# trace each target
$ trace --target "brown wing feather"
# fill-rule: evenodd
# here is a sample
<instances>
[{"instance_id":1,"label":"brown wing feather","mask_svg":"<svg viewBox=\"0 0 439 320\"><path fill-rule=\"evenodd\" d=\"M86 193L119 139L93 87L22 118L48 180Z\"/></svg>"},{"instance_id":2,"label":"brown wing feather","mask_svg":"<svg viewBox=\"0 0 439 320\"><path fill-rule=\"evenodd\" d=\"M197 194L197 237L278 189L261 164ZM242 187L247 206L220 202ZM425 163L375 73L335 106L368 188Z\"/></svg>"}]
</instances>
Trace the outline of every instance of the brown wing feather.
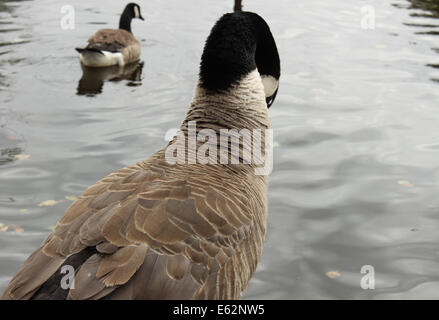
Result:
<instances>
[{"instance_id":1,"label":"brown wing feather","mask_svg":"<svg viewBox=\"0 0 439 320\"><path fill-rule=\"evenodd\" d=\"M241 293L246 287L260 257L263 239L265 233L264 222L256 217L264 217L266 209L263 202L265 184L255 180L252 184L261 185L259 194L246 195L244 191L250 188L236 186L236 182L241 180L224 179L220 182L213 174L222 170L219 166L200 166L196 168L168 166L163 159L164 153L160 152L147 161L116 171L89 188L67 210L52 233L43 244L27 261L9 285L3 298L18 299L30 298L54 274L66 259L87 248L95 248L78 268L75 277L75 289L70 289L67 299L224 299L239 298Z\"/></svg>"},{"instance_id":2,"label":"brown wing feather","mask_svg":"<svg viewBox=\"0 0 439 320\"><path fill-rule=\"evenodd\" d=\"M93 35L89 39L88 41L90 45L103 44L119 43L122 47L127 47L134 44L138 42L131 32L121 29L102 29L98 31Z\"/></svg>"},{"instance_id":3,"label":"brown wing feather","mask_svg":"<svg viewBox=\"0 0 439 320\"><path fill-rule=\"evenodd\" d=\"M101 29L88 39L88 44L86 49L90 49L93 51L101 51L118 52L122 53L125 63L130 63L139 59L141 48L139 41L134 37L132 33L122 29Z\"/></svg>"},{"instance_id":4,"label":"brown wing feather","mask_svg":"<svg viewBox=\"0 0 439 320\"><path fill-rule=\"evenodd\" d=\"M23 300L30 299L43 283L48 280L64 261L65 259L57 257L55 258L51 258L42 252L41 247L29 256L25 263L11 281L0 299L5 300Z\"/></svg>"}]
</instances>

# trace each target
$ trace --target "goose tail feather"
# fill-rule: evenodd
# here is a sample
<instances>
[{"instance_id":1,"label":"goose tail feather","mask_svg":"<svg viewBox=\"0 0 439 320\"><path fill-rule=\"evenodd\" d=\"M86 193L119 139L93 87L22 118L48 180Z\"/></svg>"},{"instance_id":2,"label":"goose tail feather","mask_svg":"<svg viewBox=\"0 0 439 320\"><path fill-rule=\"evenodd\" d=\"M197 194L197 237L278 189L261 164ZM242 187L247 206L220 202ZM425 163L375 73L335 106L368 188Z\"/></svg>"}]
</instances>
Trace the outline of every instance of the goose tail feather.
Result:
<instances>
[{"instance_id":1,"label":"goose tail feather","mask_svg":"<svg viewBox=\"0 0 439 320\"><path fill-rule=\"evenodd\" d=\"M100 53L100 54L104 55L104 52L103 54L102 50L95 48L75 48L75 49L78 53L82 53L87 51L92 52Z\"/></svg>"}]
</instances>

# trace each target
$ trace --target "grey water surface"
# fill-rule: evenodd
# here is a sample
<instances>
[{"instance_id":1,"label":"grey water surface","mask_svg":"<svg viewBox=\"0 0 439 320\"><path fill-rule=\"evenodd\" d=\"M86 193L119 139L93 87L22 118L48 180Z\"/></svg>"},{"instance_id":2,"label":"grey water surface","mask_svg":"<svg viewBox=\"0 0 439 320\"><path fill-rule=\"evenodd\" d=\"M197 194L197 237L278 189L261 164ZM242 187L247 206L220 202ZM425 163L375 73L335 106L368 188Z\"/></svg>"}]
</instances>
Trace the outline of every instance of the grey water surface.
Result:
<instances>
[{"instance_id":1,"label":"grey water surface","mask_svg":"<svg viewBox=\"0 0 439 320\"><path fill-rule=\"evenodd\" d=\"M429 0L306 0L244 1L244 9L259 13L267 20L277 41L282 63L282 74L279 93L270 113L275 142L274 170L270 177L268 230L263 257L245 295L249 299L378 299L439 298L439 1ZM147 21L133 20L132 31L142 44L141 64L123 73L92 75L82 71L74 46L82 46L97 29L116 27L124 4L119 1L40 0L36 1L0 1L0 293L29 254L35 250L74 198L87 187L114 170L146 158L165 145L165 134L170 129L179 127L193 94L203 44L214 22L224 13L233 10L233 1L195 0L137 0ZM366 290L360 286L363 266L373 266L375 273L375 289ZM61 28L63 5L72 5L75 11L74 29ZM375 12L375 28L364 28L365 14Z\"/></svg>"}]
</instances>

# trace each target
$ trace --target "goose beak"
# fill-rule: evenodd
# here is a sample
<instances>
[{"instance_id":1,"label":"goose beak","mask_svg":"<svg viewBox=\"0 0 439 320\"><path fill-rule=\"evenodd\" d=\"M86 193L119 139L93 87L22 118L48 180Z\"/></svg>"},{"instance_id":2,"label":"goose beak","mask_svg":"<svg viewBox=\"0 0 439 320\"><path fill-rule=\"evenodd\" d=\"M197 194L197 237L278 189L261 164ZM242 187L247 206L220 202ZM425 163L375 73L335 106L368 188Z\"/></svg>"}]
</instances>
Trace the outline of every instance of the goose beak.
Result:
<instances>
[{"instance_id":1,"label":"goose beak","mask_svg":"<svg viewBox=\"0 0 439 320\"><path fill-rule=\"evenodd\" d=\"M276 97L278 90L277 88L276 90L272 96L266 98L267 108L270 108L274 101Z\"/></svg>"},{"instance_id":2,"label":"goose beak","mask_svg":"<svg viewBox=\"0 0 439 320\"><path fill-rule=\"evenodd\" d=\"M140 20L144 21L146 19L142 18L144 17L140 15L139 18Z\"/></svg>"}]
</instances>

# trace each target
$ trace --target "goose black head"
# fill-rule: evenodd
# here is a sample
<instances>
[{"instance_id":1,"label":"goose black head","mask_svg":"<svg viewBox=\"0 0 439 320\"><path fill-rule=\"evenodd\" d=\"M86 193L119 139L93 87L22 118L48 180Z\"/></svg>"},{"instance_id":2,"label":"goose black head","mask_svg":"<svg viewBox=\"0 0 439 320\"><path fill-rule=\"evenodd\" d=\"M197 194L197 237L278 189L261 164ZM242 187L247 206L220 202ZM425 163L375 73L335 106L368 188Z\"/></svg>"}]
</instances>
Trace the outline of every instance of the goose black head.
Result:
<instances>
[{"instance_id":1,"label":"goose black head","mask_svg":"<svg viewBox=\"0 0 439 320\"><path fill-rule=\"evenodd\" d=\"M133 18L137 18L143 20L145 20L144 19L141 14L140 7L138 4L134 3L131 3L127 4L121 16L119 25L119 29L123 29L127 31L131 32L131 21Z\"/></svg>"},{"instance_id":2,"label":"goose black head","mask_svg":"<svg viewBox=\"0 0 439 320\"><path fill-rule=\"evenodd\" d=\"M263 18L256 14L251 12L235 12L226 14L218 20L207 39L201 59L200 76L200 85L207 90L213 92L219 92L227 90L233 85L238 83L245 76L257 68L260 75L266 96L267 108L274 102L278 89L278 84L280 76L280 59L275 41L269 27Z\"/></svg>"}]
</instances>

